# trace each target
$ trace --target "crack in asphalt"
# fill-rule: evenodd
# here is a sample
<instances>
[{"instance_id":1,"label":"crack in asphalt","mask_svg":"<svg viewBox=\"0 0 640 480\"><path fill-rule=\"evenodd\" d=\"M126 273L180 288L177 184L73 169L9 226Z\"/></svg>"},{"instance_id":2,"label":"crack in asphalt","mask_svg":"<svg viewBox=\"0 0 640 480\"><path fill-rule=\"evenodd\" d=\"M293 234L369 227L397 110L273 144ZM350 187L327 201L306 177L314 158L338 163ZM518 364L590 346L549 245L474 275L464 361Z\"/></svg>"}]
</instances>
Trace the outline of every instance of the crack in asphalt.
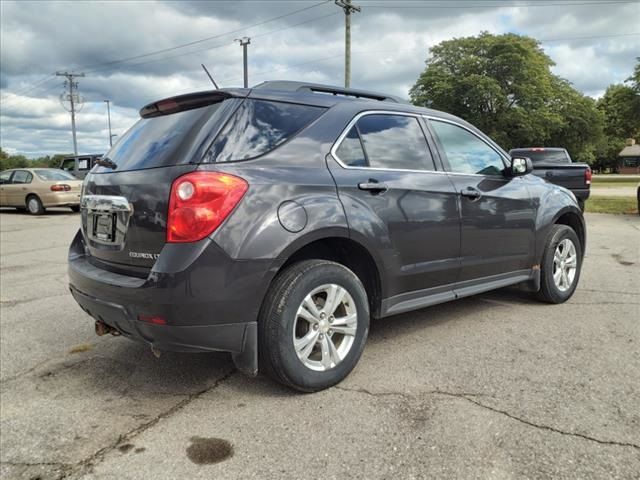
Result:
<instances>
[{"instance_id":1,"label":"crack in asphalt","mask_svg":"<svg viewBox=\"0 0 640 480\"><path fill-rule=\"evenodd\" d=\"M233 368L214 381L213 385L191 394L186 395L186 397L168 409L160 413L149 420L121 435L112 443L101 448L88 457L68 466L57 480L67 479L74 475L78 476L86 472L86 470L100 463L109 453L118 448L118 446L124 443L128 443L136 437L154 426L162 420L168 418L182 409L201 396L214 390L231 377L237 371Z\"/></svg>"},{"instance_id":2,"label":"crack in asphalt","mask_svg":"<svg viewBox=\"0 0 640 480\"><path fill-rule=\"evenodd\" d=\"M517 416L507 411L487 405L471 397L490 396L476 393L454 392L450 392L439 390L429 390L421 393L429 395L439 395L462 399L473 404L489 411L503 415L513 420L536 429L548 431L560 434L564 436L576 437L603 445L625 447L630 447L640 451L640 445L628 442L624 442L612 440L603 440L592 436L560 429L552 426L536 423ZM410 395L400 392L373 392L364 388L350 388L339 386L333 388L349 392L361 393L375 397L386 396L398 396L407 400L415 400L415 396Z\"/></svg>"}]
</instances>

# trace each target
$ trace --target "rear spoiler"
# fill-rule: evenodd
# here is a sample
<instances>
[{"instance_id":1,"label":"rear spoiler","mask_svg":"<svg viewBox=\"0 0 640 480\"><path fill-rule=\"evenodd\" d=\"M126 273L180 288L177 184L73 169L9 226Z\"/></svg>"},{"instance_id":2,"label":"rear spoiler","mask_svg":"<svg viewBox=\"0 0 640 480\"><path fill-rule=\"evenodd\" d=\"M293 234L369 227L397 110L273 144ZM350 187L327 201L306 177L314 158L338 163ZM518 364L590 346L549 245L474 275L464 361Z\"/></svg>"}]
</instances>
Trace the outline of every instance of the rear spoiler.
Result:
<instances>
[{"instance_id":1,"label":"rear spoiler","mask_svg":"<svg viewBox=\"0 0 640 480\"><path fill-rule=\"evenodd\" d=\"M220 102L233 96L231 93L223 91L218 90L212 91L198 92L172 97L148 104L141 109L139 113L142 118L151 118L175 113L202 107Z\"/></svg>"}]
</instances>

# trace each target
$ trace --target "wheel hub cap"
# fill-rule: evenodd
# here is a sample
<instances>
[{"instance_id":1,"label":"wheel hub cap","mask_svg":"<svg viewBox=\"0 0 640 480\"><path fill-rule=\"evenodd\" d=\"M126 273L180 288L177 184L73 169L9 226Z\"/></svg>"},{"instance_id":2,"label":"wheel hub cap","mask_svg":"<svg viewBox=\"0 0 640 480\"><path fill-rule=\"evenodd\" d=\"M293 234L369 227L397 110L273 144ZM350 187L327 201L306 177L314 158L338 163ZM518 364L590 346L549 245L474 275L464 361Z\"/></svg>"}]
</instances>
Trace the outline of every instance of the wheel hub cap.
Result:
<instances>
[{"instance_id":1,"label":"wheel hub cap","mask_svg":"<svg viewBox=\"0 0 640 480\"><path fill-rule=\"evenodd\" d=\"M357 312L355 303L347 290L336 284L326 284L312 290L304 299L298 309L293 328L293 345L299 359L307 368L317 371L326 371L340 364L350 351L354 343L357 329Z\"/></svg>"},{"instance_id":2,"label":"wheel hub cap","mask_svg":"<svg viewBox=\"0 0 640 480\"><path fill-rule=\"evenodd\" d=\"M574 282L576 276L578 263L577 252L574 243L569 239L564 239L558 244L554 253L553 268L553 279L556 286L561 292L565 292L571 288Z\"/></svg>"}]
</instances>

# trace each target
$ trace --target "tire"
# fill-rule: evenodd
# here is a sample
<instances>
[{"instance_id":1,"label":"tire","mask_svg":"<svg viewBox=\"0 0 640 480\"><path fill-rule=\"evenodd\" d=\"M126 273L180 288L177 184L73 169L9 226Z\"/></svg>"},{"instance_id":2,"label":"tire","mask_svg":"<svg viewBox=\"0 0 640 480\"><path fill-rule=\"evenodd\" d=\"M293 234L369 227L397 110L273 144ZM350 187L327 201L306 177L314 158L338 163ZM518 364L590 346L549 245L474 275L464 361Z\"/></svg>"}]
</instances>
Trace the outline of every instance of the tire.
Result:
<instances>
[{"instance_id":1,"label":"tire","mask_svg":"<svg viewBox=\"0 0 640 480\"><path fill-rule=\"evenodd\" d=\"M72 212L76 213L80 212L80 207L79 205L77 206L72 206L69 208L73 211Z\"/></svg>"},{"instance_id":2,"label":"tire","mask_svg":"<svg viewBox=\"0 0 640 480\"><path fill-rule=\"evenodd\" d=\"M538 298L544 302L556 304L565 302L573 295L579 281L583 257L580 242L574 230L565 225L553 225L548 234L541 265L541 287L537 294ZM575 262L575 269L572 276L570 272L570 266L566 276L562 274L562 263L556 259L556 250L559 254L558 259L562 259L563 253L568 252L563 264L570 265L572 257ZM569 248L572 244L573 249Z\"/></svg>"},{"instance_id":3,"label":"tire","mask_svg":"<svg viewBox=\"0 0 640 480\"><path fill-rule=\"evenodd\" d=\"M40 215L44 214L46 210L43 206L41 201L37 195L29 195L26 200L26 204L27 210L30 214L35 215Z\"/></svg>"},{"instance_id":4,"label":"tire","mask_svg":"<svg viewBox=\"0 0 640 480\"><path fill-rule=\"evenodd\" d=\"M284 385L303 392L314 392L328 388L342 381L353 369L361 356L369 332L369 306L366 291L358 277L349 269L338 263L322 260L307 260L292 265L278 275L267 292L259 318L259 360L260 370ZM323 305L331 292L339 292L342 299L335 310ZM314 314L302 307L308 296L316 307ZM298 351L294 345L294 339L299 340ZM343 330L350 333L337 333Z\"/></svg>"}]
</instances>

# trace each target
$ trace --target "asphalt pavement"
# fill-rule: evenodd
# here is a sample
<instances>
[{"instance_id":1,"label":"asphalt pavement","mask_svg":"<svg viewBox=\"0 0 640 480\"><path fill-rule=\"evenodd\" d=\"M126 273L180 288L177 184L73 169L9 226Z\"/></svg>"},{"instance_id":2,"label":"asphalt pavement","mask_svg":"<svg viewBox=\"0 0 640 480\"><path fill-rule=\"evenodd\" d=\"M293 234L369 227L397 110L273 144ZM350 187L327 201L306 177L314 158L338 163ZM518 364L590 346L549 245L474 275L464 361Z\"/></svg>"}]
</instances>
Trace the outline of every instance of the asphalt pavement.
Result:
<instances>
[{"instance_id":1,"label":"asphalt pavement","mask_svg":"<svg viewBox=\"0 0 640 480\"><path fill-rule=\"evenodd\" d=\"M4 479L134 479L361 478L365 479L459 478L640 478L640 217L588 214L588 247L581 281L575 296L564 305L544 305L519 290L505 289L373 322L368 343L357 369L339 386L316 394L297 394L263 377L249 378L235 371L228 354L164 354L157 360L150 349L123 338L94 336L92 320L75 304L67 289L66 252L78 225L79 216L61 209L39 218L4 210L0 215L0 476Z\"/></svg>"}]
</instances>

